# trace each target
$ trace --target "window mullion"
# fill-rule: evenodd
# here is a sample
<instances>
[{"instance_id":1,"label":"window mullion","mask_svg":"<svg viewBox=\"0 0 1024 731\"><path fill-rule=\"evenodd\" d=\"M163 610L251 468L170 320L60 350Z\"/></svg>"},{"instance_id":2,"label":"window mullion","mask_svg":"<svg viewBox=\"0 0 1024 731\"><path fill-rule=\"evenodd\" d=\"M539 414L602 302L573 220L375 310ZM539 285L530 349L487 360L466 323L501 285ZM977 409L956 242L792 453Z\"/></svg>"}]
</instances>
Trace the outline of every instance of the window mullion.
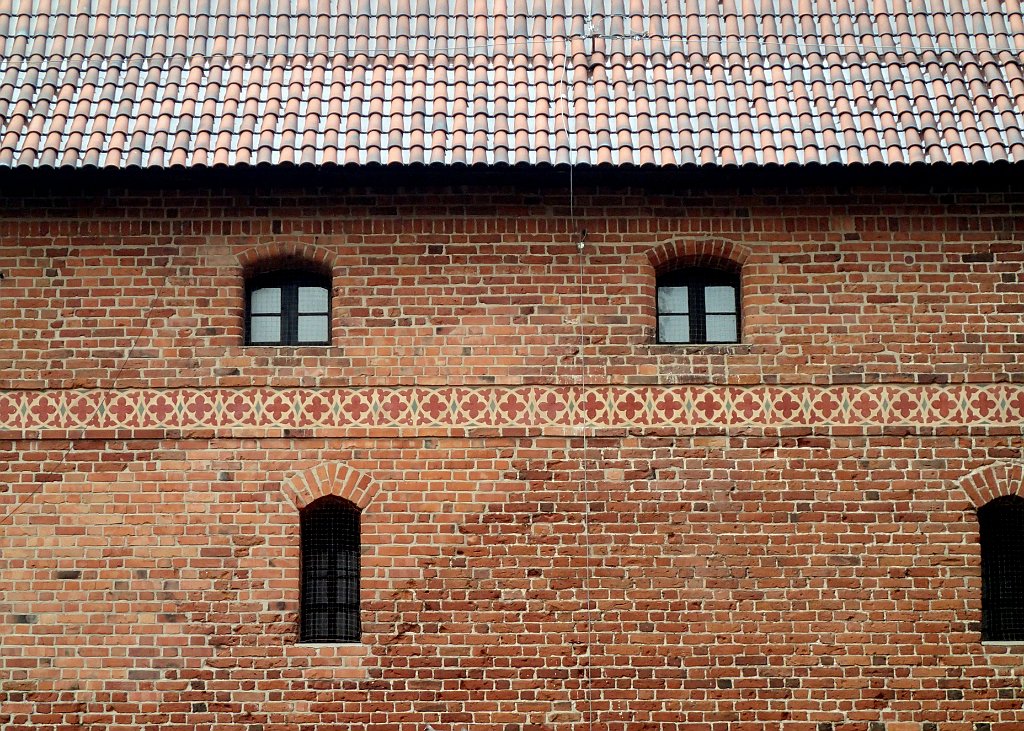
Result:
<instances>
[{"instance_id":1,"label":"window mullion","mask_svg":"<svg viewBox=\"0 0 1024 731\"><path fill-rule=\"evenodd\" d=\"M704 304L704 284L694 279L689 279L687 283L688 289L690 316L690 338L692 343L704 343L706 339L706 314Z\"/></svg>"},{"instance_id":2,"label":"window mullion","mask_svg":"<svg viewBox=\"0 0 1024 731\"><path fill-rule=\"evenodd\" d=\"M284 285L282 295L282 319L282 343L292 345L298 343L298 281L292 280Z\"/></svg>"}]
</instances>

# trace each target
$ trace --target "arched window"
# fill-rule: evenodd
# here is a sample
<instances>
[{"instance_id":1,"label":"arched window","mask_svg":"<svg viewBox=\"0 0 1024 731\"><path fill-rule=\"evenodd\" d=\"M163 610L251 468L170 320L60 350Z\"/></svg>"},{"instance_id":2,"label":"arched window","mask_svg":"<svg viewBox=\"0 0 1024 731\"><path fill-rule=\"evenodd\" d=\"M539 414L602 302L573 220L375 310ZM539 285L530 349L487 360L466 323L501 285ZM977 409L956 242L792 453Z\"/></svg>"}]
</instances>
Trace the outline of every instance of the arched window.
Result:
<instances>
[{"instance_id":1,"label":"arched window","mask_svg":"<svg viewBox=\"0 0 1024 731\"><path fill-rule=\"evenodd\" d=\"M738 272L714 268L692 267L666 272L657 278L657 343L735 343L740 341L740 305Z\"/></svg>"},{"instance_id":2,"label":"arched window","mask_svg":"<svg viewBox=\"0 0 1024 731\"><path fill-rule=\"evenodd\" d=\"M360 552L360 510L352 503L336 496L324 496L312 502L302 510L300 515L301 537L301 583L300 640L304 642L359 642L361 634L359 604Z\"/></svg>"},{"instance_id":3,"label":"arched window","mask_svg":"<svg viewBox=\"0 0 1024 731\"><path fill-rule=\"evenodd\" d=\"M246 343L252 345L327 345L330 340L330 278L313 272L287 270L267 272L248 279L246 290Z\"/></svg>"},{"instance_id":4,"label":"arched window","mask_svg":"<svg viewBox=\"0 0 1024 731\"><path fill-rule=\"evenodd\" d=\"M1024 641L1024 498L1013 495L996 498L978 510L982 572L982 639L1000 641Z\"/></svg>"}]
</instances>

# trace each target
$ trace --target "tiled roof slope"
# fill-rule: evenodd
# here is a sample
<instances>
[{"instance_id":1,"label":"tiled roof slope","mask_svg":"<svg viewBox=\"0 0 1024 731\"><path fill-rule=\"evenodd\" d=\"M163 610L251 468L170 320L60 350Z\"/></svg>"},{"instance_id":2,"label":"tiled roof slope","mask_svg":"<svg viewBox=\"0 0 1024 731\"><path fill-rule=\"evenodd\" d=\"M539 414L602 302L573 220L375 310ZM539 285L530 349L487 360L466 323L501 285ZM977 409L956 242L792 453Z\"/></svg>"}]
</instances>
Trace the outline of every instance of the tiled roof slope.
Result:
<instances>
[{"instance_id":1,"label":"tiled roof slope","mask_svg":"<svg viewBox=\"0 0 1024 731\"><path fill-rule=\"evenodd\" d=\"M1024 160L1024 75L1021 70L1024 28L1019 0L404 0L13 0L0 4L0 167L150 167L279 164L466 164L713 165L950 163Z\"/></svg>"}]
</instances>

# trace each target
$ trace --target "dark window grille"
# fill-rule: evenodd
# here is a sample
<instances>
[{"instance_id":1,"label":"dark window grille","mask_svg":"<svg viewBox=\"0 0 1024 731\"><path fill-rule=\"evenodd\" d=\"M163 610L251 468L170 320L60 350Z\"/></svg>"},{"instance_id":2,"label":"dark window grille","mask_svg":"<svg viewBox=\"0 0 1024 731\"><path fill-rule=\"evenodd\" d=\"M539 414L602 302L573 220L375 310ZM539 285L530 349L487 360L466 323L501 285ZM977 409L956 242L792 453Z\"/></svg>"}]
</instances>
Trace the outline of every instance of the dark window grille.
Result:
<instances>
[{"instance_id":1,"label":"dark window grille","mask_svg":"<svg viewBox=\"0 0 1024 731\"><path fill-rule=\"evenodd\" d=\"M737 343L740 338L739 274L725 270L704 268L690 268L668 272L657 279L657 343Z\"/></svg>"},{"instance_id":2,"label":"dark window grille","mask_svg":"<svg viewBox=\"0 0 1024 731\"><path fill-rule=\"evenodd\" d=\"M983 640L1008 641L1024 641L1024 498L1016 496L1005 496L994 499L978 510L982 572L982 636Z\"/></svg>"},{"instance_id":3,"label":"dark window grille","mask_svg":"<svg viewBox=\"0 0 1024 731\"><path fill-rule=\"evenodd\" d=\"M325 496L309 504L301 513L301 587L300 640L306 642L359 642L361 637L359 602L360 552L360 516L358 508L348 501L332 496Z\"/></svg>"},{"instance_id":4,"label":"dark window grille","mask_svg":"<svg viewBox=\"0 0 1024 731\"><path fill-rule=\"evenodd\" d=\"M246 289L246 345L325 345L330 343L330 278L308 272L274 271L249 279Z\"/></svg>"}]
</instances>

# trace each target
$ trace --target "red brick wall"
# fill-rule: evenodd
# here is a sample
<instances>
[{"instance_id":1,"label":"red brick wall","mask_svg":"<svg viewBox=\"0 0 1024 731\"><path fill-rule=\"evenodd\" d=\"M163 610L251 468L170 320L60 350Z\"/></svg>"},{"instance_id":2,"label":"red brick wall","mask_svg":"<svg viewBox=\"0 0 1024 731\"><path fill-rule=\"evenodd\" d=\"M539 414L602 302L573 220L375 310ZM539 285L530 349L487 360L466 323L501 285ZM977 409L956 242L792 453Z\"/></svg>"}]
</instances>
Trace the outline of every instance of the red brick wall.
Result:
<instances>
[{"instance_id":1,"label":"red brick wall","mask_svg":"<svg viewBox=\"0 0 1024 731\"><path fill-rule=\"evenodd\" d=\"M16 511L0 529L0 728L312 729L326 726L415 731L649 730L666 731L1007 731L1024 728L1024 646L981 643L976 507L996 495L1022 492L1024 385L1022 196L1005 192L780 191L581 192L573 210L589 233L581 277L566 198L544 189L468 188L399 195L362 190L320 194L157 191L13 196L0 223L0 510ZM335 646L297 645L298 507L328 491L350 498L363 508L363 644ZM329 348L242 347L242 273L254 260L302 251L333 269L335 324ZM654 271L679 258L725 255L743 263L744 343L733 346L652 345ZM528 404L520 414L470 417L469 398L504 404L513 396ZM357 397L379 409L391 396L418 404L393 416L350 416ZM293 417L263 416L278 392L301 403ZM318 400L339 406L334 416L308 417ZM747 396L760 404L750 417L730 416ZM235 399L249 410L244 417L218 416ZM198 402L217 404L209 419L189 416ZM664 410L668 395L686 403L682 418ZM431 397L451 409L419 417ZM153 417L160 405L179 403L177 416Z\"/></svg>"},{"instance_id":2,"label":"red brick wall","mask_svg":"<svg viewBox=\"0 0 1024 731\"><path fill-rule=\"evenodd\" d=\"M0 227L3 291L23 293L0 302L0 383L19 386L102 385L111 378L137 331L147 334L119 383L156 386L273 383L349 384L376 383L546 382L577 370L579 264L564 199L551 193L475 192L469 188L422 195L279 195L153 192L92 198L29 199L7 210ZM593 379L632 382L794 382L962 380L968 371L985 381L1024 373L1020 324L1022 302L1020 197L1002 193L947 195L816 192L740 194L732 190L709 194L580 193L575 202L578 225L588 231L583 315L587 366ZM274 350L241 347L243 266L263 254L297 250L328 260L334 271L333 347L298 352L303 368ZM744 346L710 352L652 347L654 275L669 254L729 253L743 262Z\"/></svg>"}]
</instances>

